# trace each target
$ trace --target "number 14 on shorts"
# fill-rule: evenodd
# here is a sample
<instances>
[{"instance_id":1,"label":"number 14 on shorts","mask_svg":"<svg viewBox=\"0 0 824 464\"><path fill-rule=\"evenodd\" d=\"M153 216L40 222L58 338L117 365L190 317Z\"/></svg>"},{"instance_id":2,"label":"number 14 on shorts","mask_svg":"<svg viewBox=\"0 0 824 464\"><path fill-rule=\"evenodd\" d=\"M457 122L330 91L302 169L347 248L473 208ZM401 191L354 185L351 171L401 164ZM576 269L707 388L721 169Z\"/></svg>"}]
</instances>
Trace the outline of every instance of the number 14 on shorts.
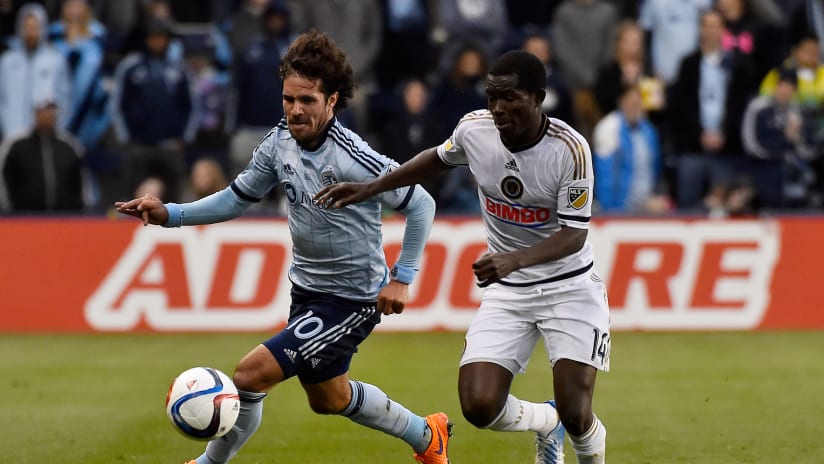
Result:
<instances>
[{"instance_id":1,"label":"number 14 on shorts","mask_svg":"<svg viewBox=\"0 0 824 464\"><path fill-rule=\"evenodd\" d=\"M599 362L603 366L609 362L609 357L611 346L610 334L607 332L602 332L597 328L592 329L594 333L591 360L594 362Z\"/></svg>"}]
</instances>

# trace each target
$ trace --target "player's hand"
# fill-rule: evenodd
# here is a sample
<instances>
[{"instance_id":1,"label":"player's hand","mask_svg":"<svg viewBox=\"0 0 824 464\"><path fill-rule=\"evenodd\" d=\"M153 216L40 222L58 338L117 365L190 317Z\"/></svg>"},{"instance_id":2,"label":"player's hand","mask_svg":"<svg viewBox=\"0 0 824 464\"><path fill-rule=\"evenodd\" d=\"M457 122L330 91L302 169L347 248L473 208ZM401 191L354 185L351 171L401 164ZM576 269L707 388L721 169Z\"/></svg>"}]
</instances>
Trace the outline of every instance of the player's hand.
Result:
<instances>
[{"instance_id":1,"label":"player's hand","mask_svg":"<svg viewBox=\"0 0 824 464\"><path fill-rule=\"evenodd\" d=\"M521 267L515 255L511 253L495 253L493 254L486 254L479 259L472 265L479 287L485 287L498 280L515 271Z\"/></svg>"},{"instance_id":2,"label":"player's hand","mask_svg":"<svg viewBox=\"0 0 824 464\"><path fill-rule=\"evenodd\" d=\"M383 315L400 314L404 309L409 297L408 285L391 279L388 284L379 292L377 303L377 308Z\"/></svg>"},{"instance_id":3,"label":"player's hand","mask_svg":"<svg viewBox=\"0 0 824 464\"><path fill-rule=\"evenodd\" d=\"M142 220L145 225L151 224L160 225L165 224L168 220L169 215L167 210L160 199L152 195L147 194L142 197L125 202L115 202L115 208L120 213L136 217Z\"/></svg>"},{"instance_id":4,"label":"player's hand","mask_svg":"<svg viewBox=\"0 0 824 464\"><path fill-rule=\"evenodd\" d=\"M351 204L361 202L372 196L369 190L369 184L363 183L354 183L344 182L327 186L320 190L312 199L316 204L326 208L341 208Z\"/></svg>"}]
</instances>

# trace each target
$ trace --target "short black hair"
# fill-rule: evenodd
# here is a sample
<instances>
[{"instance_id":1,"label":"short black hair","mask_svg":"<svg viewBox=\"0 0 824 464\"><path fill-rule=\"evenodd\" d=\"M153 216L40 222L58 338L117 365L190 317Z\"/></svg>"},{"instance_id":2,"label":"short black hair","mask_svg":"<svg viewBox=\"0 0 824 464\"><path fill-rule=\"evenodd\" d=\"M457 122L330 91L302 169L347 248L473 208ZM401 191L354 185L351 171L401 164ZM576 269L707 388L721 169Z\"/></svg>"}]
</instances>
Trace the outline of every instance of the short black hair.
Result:
<instances>
[{"instance_id":1,"label":"short black hair","mask_svg":"<svg viewBox=\"0 0 824 464\"><path fill-rule=\"evenodd\" d=\"M512 75L518 75L517 88L536 94L545 90L546 86L546 71L545 67L538 57L532 54L523 50L511 50L500 56L492 65L488 73L493 76Z\"/></svg>"},{"instance_id":2,"label":"short black hair","mask_svg":"<svg viewBox=\"0 0 824 464\"><path fill-rule=\"evenodd\" d=\"M349 99L353 96L354 88L354 74L345 54L327 35L313 29L298 37L290 46L282 60L279 71L282 81L292 72L308 79L321 81L321 89L327 98L338 91L338 99L334 109L335 113L346 107Z\"/></svg>"}]
</instances>

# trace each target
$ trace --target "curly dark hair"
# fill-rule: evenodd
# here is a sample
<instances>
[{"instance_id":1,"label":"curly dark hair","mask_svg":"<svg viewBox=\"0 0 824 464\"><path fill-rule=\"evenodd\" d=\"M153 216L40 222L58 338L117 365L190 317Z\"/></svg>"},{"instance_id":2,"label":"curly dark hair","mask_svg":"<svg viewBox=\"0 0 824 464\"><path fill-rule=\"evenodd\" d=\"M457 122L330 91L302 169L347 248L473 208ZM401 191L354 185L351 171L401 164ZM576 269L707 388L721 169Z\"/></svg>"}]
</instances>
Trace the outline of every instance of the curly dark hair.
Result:
<instances>
[{"instance_id":1,"label":"curly dark hair","mask_svg":"<svg viewBox=\"0 0 824 464\"><path fill-rule=\"evenodd\" d=\"M327 98L338 91L338 98L334 108L335 113L346 107L354 92L354 73L346 58L344 53L328 36L313 29L299 36L290 46L282 60L278 74L283 81L291 72L311 80L319 79L321 84L321 90Z\"/></svg>"}]
</instances>

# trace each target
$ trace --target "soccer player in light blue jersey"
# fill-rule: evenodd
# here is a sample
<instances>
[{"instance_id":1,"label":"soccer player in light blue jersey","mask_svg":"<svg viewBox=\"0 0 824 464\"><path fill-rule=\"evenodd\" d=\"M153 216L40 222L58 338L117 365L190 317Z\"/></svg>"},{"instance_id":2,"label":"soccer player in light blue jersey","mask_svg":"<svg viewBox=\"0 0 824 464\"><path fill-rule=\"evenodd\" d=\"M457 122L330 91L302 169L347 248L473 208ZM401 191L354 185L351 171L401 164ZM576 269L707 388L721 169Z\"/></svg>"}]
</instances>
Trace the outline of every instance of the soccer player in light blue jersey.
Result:
<instances>
[{"instance_id":1,"label":"soccer player in light blue jersey","mask_svg":"<svg viewBox=\"0 0 824 464\"><path fill-rule=\"evenodd\" d=\"M423 417L414 414L375 386L348 378L349 365L357 347L380 321L381 314L401 313L408 299L408 287L415 275L434 216L435 204L429 194L419 186L404 187L389 191L371 201L340 209L323 209L311 199L323 186L345 181L362 182L379 178L398 166L394 161L375 152L359 136L342 126L334 115L345 106L353 91L353 73L342 51L325 35L312 31L297 38L284 57L280 71L283 87L284 119L264 137L254 151L249 165L226 189L195 202L183 204L163 203L152 195L114 204L119 212L141 218L145 223L173 227L220 222L240 216L249 205L262 199L278 182L284 187L288 200L288 220L293 246L293 262L288 275L293 284L289 323L282 331L251 350L238 364L232 378L240 393L241 412L230 434L210 442L202 455L188 464L216 464L228 462L257 429L262 416L262 401L273 386L297 375L315 413L342 415L358 423L400 438L413 447L415 460L427 464L448 464L447 446L452 426L443 412ZM381 209L385 206L404 213L407 219L400 257L390 271L386 265L381 242Z\"/></svg>"}]
</instances>

